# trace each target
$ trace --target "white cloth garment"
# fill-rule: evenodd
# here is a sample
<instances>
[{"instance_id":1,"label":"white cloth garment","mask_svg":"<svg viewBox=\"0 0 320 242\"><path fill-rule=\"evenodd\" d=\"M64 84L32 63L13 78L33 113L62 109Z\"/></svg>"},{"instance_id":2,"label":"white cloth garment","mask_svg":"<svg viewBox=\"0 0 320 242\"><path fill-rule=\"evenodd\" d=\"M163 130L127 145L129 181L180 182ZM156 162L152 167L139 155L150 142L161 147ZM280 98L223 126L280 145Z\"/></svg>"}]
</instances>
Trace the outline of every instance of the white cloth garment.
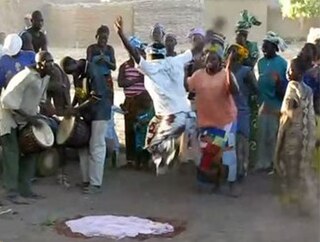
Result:
<instances>
[{"instance_id":1,"label":"white cloth garment","mask_svg":"<svg viewBox=\"0 0 320 242\"><path fill-rule=\"evenodd\" d=\"M22 128L26 123L24 118L18 115L13 115L11 110L21 110L29 115L33 116L38 113L39 105L41 101L46 99L46 91L49 80L49 76L41 78L38 72L32 69L26 68L13 76L8 85L2 92L1 97L0 120L0 135L4 135L10 133L12 128L16 128L17 124Z\"/></svg>"},{"instance_id":2,"label":"white cloth garment","mask_svg":"<svg viewBox=\"0 0 320 242\"><path fill-rule=\"evenodd\" d=\"M16 55L19 53L23 45L22 40L18 34L10 34L6 36L4 43L2 53L3 51L3 55L15 56Z\"/></svg>"},{"instance_id":3,"label":"white cloth garment","mask_svg":"<svg viewBox=\"0 0 320 242\"><path fill-rule=\"evenodd\" d=\"M106 143L104 135L107 129L108 124L108 120L101 120L97 121L91 121L91 135L89 143L89 148L84 148L79 150L80 165L82 174L83 182L90 182L91 185L98 186L102 185L104 171L104 167L106 152Z\"/></svg>"},{"instance_id":4,"label":"white cloth garment","mask_svg":"<svg viewBox=\"0 0 320 242\"><path fill-rule=\"evenodd\" d=\"M174 227L169 224L165 223L160 223L149 220L136 217L131 217L117 216L108 215L104 216L89 216L74 220L67 221L66 224L71 230L74 233L79 233L87 237L110 237L119 240L127 237L134 238L140 234L147 235L158 235L170 233L174 232Z\"/></svg>"},{"instance_id":5,"label":"white cloth garment","mask_svg":"<svg viewBox=\"0 0 320 242\"><path fill-rule=\"evenodd\" d=\"M193 56L191 51L189 50L184 53L173 57L168 57L164 59L148 61L141 57L139 65L139 69L145 76L145 87L151 97L152 98L156 114L163 116L177 113L182 112L187 112L191 111L190 105L184 85L184 65L192 60Z\"/></svg>"}]
</instances>

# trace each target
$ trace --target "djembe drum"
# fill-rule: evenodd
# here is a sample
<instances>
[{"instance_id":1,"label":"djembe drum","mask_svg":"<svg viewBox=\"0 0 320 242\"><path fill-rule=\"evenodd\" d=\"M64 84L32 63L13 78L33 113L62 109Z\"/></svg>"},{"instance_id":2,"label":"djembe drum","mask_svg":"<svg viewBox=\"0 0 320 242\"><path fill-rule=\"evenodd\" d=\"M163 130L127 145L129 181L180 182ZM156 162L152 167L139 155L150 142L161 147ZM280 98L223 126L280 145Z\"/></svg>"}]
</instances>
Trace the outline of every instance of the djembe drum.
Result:
<instances>
[{"instance_id":1,"label":"djembe drum","mask_svg":"<svg viewBox=\"0 0 320 242\"><path fill-rule=\"evenodd\" d=\"M19 136L19 143L20 149L23 154L36 153L40 152L53 146L54 142L54 135L50 127L45 121L41 120L38 121L42 124L38 127L32 126L33 125L28 125L23 129L20 131Z\"/></svg>"}]
</instances>

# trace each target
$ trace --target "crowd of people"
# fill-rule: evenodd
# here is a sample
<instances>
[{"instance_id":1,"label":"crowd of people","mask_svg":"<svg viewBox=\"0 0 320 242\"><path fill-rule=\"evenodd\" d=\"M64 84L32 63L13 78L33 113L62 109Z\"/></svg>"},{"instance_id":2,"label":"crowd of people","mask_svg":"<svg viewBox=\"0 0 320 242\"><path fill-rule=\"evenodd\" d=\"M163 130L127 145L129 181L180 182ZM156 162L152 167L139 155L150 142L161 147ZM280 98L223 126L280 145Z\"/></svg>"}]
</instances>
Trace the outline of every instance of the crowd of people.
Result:
<instances>
[{"instance_id":1,"label":"crowd of people","mask_svg":"<svg viewBox=\"0 0 320 242\"><path fill-rule=\"evenodd\" d=\"M26 27L20 34L10 34L5 37L1 52L0 67L1 102L0 113L0 132L3 151L3 182L7 199L16 204L26 203L25 198L42 198L31 189L37 153L22 152L20 137L27 126L41 127L41 119L48 123L56 136L64 119L73 119L88 128L88 138L85 144L74 147L79 153L83 192L89 194L101 193L106 156L116 165L119 153L119 142L114 127L114 112L124 114L125 132L126 166L138 169L149 169L151 159L158 175L164 174L177 157L177 140L179 140L179 159L181 163L193 161L196 165L196 179L199 187L207 187L218 193L225 180L228 185L228 194L235 197L239 195L238 184L245 179L249 171L279 176L282 198L288 202L300 202L305 198L318 197L316 165L319 160L320 123L320 38L313 43L306 43L296 57L289 63L280 55L287 47L285 41L272 31L268 32L263 40L261 57L257 43L249 40L250 28L261 25L259 20L244 9L236 26L234 43L227 44L224 35L214 30L205 31L201 28L193 28L187 36L191 44L191 49L179 54L176 48L178 41L174 33L167 33L161 24L155 24L150 34L151 43L142 42L137 36L126 37L121 16L115 20L115 29L129 55L128 60L121 64L116 82L124 90L125 100L121 107L114 106L114 81L111 73L117 69L114 47L108 44L110 30L104 24L96 30L96 42L88 47L86 58L77 60L69 56L64 57L58 66L48 50L46 34L42 30L44 20L41 12L36 11L25 18ZM64 176L67 143L54 144L59 152L61 172ZM72 99L70 93L71 83L75 86L75 93ZM72 76L74 82L69 82L68 75Z\"/></svg>"}]
</instances>

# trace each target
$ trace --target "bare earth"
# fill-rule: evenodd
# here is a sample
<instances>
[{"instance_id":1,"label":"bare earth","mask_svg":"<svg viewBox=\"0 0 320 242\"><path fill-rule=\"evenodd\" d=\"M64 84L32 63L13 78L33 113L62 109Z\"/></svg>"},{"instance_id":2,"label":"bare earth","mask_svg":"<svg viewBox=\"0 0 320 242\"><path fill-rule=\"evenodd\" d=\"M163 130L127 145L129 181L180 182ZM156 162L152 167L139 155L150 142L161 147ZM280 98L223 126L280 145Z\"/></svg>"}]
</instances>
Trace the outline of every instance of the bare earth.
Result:
<instances>
[{"instance_id":1,"label":"bare earth","mask_svg":"<svg viewBox=\"0 0 320 242\"><path fill-rule=\"evenodd\" d=\"M0 241L7 242L73 242L86 240L69 238L57 234L52 225L55 220L75 217L79 215L131 215L145 217L159 217L169 219L176 219L187 222L186 231L173 239L149 239L150 242L164 241L185 242L320 242L320 221L319 214L315 212L313 217L302 216L296 213L294 209L286 209L281 206L274 192L273 177L251 175L242 186L242 196L236 199L207 193L197 193L194 170L191 166L183 172L175 168L166 176L157 177L152 173L115 169L106 171L102 194L91 196L83 195L75 185L80 179L79 167L77 162L71 161L68 168L73 186L68 190L56 184L55 177L40 179L35 184L35 190L48 198L38 201L26 206L14 206L7 204L2 208L11 208L15 213L0 215ZM84 50L53 50L58 60L64 54L69 54L76 57L82 57ZM121 140L123 140L123 120L121 116L117 116L117 130ZM116 104L120 104L123 99L122 90L116 90ZM113 240L105 238L95 238L87 241L98 242L107 242ZM122 50L117 50L120 55L119 65L126 57L126 53ZM123 154L120 159L121 164L125 161ZM136 240L124 239L124 242ZM0 202L2 196L0 191Z\"/></svg>"}]
</instances>

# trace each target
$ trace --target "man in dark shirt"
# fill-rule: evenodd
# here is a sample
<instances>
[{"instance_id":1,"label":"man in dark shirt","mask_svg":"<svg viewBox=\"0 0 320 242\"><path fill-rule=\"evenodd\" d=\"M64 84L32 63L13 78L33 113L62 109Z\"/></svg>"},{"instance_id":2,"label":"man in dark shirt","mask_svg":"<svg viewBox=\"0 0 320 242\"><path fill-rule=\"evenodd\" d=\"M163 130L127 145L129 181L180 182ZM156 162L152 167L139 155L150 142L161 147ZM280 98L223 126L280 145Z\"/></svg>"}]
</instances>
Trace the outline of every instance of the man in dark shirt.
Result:
<instances>
[{"instance_id":1,"label":"man in dark shirt","mask_svg":"<svg viewBox=\"0 0 320 242\"><path fill-rule=\"evenodd\" d=\"M70 57L65 57L61 63L63 70L68 74L73 75L76 89L75 92L76 100L80 100L89 98L90 94L87 92L93 93L100 99L89 107L90 118L91 134L89 145L89 147L81 150L79 152L83 183L83 192L89 194L98 193L102 192L101 187L103 178L104 166L106 151L105 133L106 133L108 122L111 116L111 107L112 105L110 97L112 93L108 84L105 80L105 76L98 71L95 66L84 60L75 60ZM86 82L81 82L84 84L80 84L80 80L84 78L90 81ZM85 87L88 83L89 87Z\"/></svg>"},{"instance_id":2,"label":"man in dark shirt","mask_svg":"<svg viewBox=\"0 0 320 242\"><path fill-rule=\"evenodd\" d=\"M23 42L23 45L22 50L29 50L33 51L37 53L40 51L47 51L47 39L45 34L42 30L43 24L44 22L43 17L41 12L37 10L32 13L31 22L32 23L31 27L27 29L21 33L21 37Z\"/></svg>"}]
</instances>

